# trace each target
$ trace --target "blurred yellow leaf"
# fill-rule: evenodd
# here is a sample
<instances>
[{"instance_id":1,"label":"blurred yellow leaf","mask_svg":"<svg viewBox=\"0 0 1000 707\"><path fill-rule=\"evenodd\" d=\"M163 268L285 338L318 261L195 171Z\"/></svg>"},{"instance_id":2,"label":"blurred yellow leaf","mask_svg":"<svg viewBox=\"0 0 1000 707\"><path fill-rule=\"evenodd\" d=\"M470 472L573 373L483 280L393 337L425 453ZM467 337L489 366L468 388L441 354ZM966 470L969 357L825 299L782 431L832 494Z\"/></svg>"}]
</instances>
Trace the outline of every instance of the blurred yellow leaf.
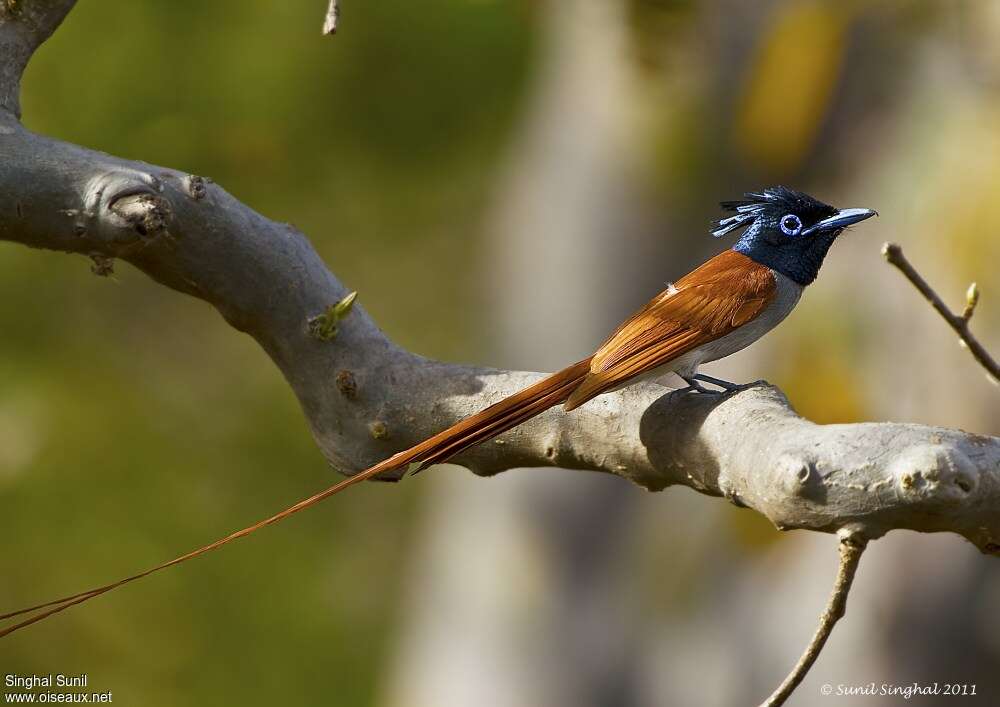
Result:
<instances>
[{"instance_id":1,"label":"blurred yellow leaf","mask_svg":"<svg viewBox=\"0 0 1000 707\"><path fill-rule=\"evenodd\" d=\"M846 30L850 14L847 4L822 0L785 3L776 10L771 28L765 28L745 84L735 120L735 143L745 158L774 173L787 173L798 165L811 147L832 99L843 61Z\"/></svg>"}]
</instances>

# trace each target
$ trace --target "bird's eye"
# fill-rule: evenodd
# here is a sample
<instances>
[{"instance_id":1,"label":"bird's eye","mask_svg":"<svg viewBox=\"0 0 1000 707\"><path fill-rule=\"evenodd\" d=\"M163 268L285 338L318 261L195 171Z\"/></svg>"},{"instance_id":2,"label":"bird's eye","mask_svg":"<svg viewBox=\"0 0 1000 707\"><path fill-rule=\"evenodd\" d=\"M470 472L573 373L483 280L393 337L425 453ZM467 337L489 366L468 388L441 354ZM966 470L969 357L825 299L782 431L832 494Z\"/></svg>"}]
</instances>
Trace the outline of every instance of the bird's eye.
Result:
<instances>
[{"instance_id":1,"label":"bird's eye","mask_svg":"<svg viewBox=\"0 0 1000 707\"><path fill-rule=\"evenodd\" d=\"M789 236L797 236L801 232L802 226L801 220L795 214L787 214L780 219L780 227L782 232Z\"/></svg>"}]
</instances>

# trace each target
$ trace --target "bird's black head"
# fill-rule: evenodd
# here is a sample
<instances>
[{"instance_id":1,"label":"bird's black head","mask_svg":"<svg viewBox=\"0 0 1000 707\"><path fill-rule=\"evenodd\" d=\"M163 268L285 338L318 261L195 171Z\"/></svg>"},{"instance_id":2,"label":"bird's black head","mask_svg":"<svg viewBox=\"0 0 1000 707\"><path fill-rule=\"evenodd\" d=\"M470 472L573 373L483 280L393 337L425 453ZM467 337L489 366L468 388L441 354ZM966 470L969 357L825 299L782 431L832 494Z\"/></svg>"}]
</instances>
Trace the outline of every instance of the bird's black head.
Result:
<instances>
[{"instance_id":1,"label":"bird's black head","mask_svg":"<svg viewBox=\"0 0 1000 707\"><path fill-rule=\"evenodd\" d=\"M720 220L712 234L718 238L740 228L747 228L733 249L787 276L803 286L810 284L815 279L827 253L836 238L846 227L877 214L869 209L848 209L840 210L821 202L804 193L778 186L747 194L745 200L721 202L724 209L736 212L733 216Z\"/></svg>"}]
</instances>

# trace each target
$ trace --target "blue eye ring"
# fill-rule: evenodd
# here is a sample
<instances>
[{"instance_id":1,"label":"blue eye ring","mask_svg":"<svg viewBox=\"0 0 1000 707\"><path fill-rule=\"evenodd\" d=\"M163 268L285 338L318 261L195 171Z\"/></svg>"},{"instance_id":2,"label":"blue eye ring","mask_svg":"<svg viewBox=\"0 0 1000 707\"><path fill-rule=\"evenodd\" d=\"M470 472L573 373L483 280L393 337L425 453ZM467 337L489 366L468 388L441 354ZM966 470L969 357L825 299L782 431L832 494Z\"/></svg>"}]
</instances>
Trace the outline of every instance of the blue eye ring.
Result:
<instances>
[{"instance_id":1,"label":"blue eye ring","mask_svg":"<svg viewBox=\"0 0 1000 707\"><path fill-rule=\"evenodd\" d=\"M789 236L795 236L799 235L802 229L802 223L798 216L794 214L787 214L779 220L779 226L782 232Z\"/></svg>"}]
</instances>

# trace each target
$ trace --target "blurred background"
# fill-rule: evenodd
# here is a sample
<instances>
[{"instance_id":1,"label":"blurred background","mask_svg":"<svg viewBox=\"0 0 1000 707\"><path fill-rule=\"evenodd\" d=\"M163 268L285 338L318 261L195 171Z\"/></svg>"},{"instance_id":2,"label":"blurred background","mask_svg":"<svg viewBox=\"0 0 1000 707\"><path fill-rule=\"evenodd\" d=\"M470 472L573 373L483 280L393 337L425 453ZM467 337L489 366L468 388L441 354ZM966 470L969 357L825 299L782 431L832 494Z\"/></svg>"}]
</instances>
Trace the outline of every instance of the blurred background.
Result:
<instances>
[{"instance_id":1,"label":"blurred background","mask_svg":"<svg viewBox=\"0 0 1000 707\"><path fill-rule=\"evenodd\" d=\"M334 39L320 37L323 0L82 3L31 63L23 85L26 126L91 148L210 176L260 213L298 226L394 340L428 357L502 367L551 370L589 353L614 325L667 283L727 245L707 235L719 200L781 182L841 207L876 207L882 217L846 234L793 317L764 341L707 371L734 380L766 379L782 387L800 413L818 422L901 420L1000 434L1000 393L908 283L878 255L882 242L893 239L956 309L970 280L985 293L972 326L995 355L1000 351L1000 230L994 222L1000 175L1000 3L908 0L423 0L343 0L341 31ZM514 471L486 480L447 466L397 486L373 484L190 566L154 578L2 642L2 673L87 673L94 691L112 690L116 704L556 707L756 704L781 680L811 635L835 574L836 539L802 532L781 534L755 514L679 488L652 495L615 478L569 471ZM164 289L123 264L111 280L93 277L88 261L0 243L0 606L13 607L114 579L243 526L329 484L332 478L282 377L250 339L228 328L208 305ZM979 703L1000 700L1000 566L957 537L897 532L870 547L843 623L791 704L814 704L821 684L976 683ZM833 698L840 704L902 704L899 698Z\"/></svg>"}]
</instances>

